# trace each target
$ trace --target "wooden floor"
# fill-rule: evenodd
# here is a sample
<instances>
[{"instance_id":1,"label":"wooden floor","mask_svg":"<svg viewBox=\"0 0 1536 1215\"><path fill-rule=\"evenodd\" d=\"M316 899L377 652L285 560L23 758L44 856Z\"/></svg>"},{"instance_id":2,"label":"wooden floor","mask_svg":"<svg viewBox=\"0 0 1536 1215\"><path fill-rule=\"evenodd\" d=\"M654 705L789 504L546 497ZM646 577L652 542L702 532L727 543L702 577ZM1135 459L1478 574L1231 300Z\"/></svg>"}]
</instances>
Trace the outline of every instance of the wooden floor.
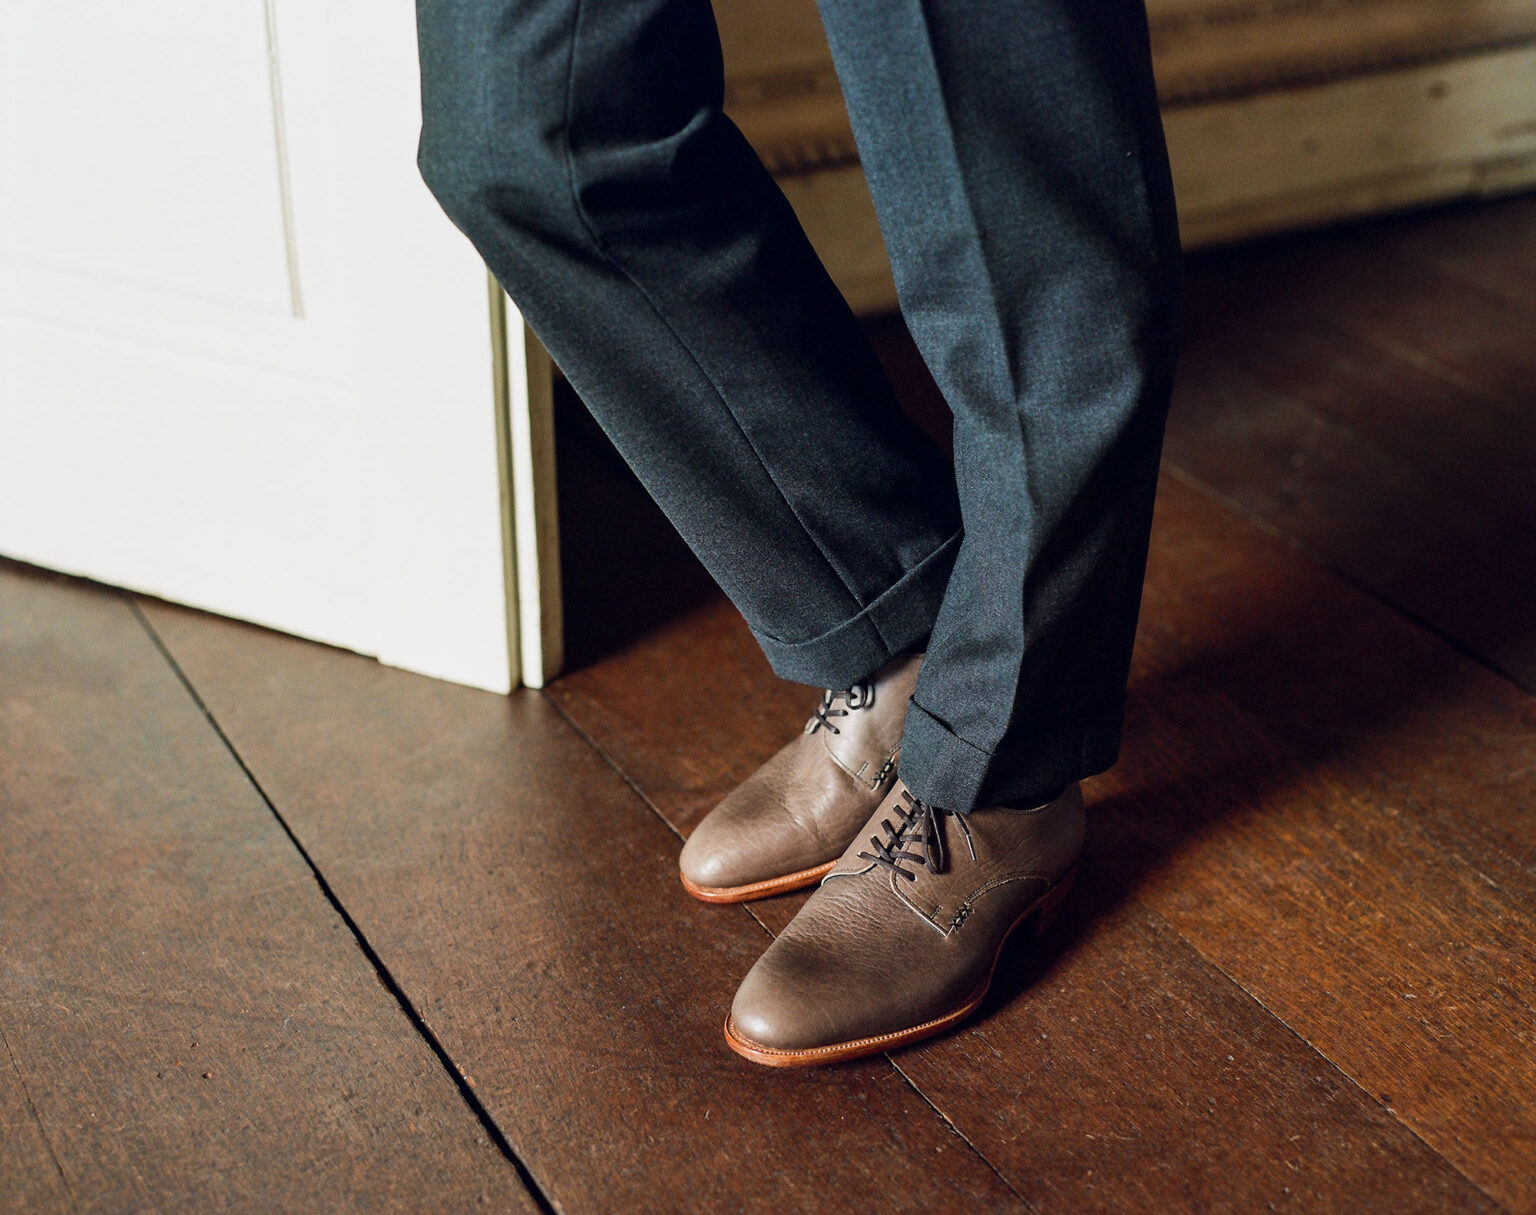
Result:
<instances>
[{"instance_id":1,"label":"wooden floor","mask_svg":"<svg viewBox=\"0 0 1536 1215\"><path fill-rule=\"evenodd\" d=\"M774 681L744 628L581 418L561 419L561 467L573 670L545 692L495 697L400 673L345 653L13 565L0 566L0 1202L4 1210L531 1210L1536 1211L1536 199L1521 198L1205 255L1191 262L1185 360L1168 439L1122 764L1091 784L1090 861L1067 915L1042 945L1010 947L992 998L962 1032L886 1057L808 1074L758 1070L725 1051L719 1028L736 982L805 896L721 909L687 899L675 878L680 838L805 718L808 692ZM914 413L942 435L946 419L898 326L878 337Z\"/></svg>"}]
</instances>

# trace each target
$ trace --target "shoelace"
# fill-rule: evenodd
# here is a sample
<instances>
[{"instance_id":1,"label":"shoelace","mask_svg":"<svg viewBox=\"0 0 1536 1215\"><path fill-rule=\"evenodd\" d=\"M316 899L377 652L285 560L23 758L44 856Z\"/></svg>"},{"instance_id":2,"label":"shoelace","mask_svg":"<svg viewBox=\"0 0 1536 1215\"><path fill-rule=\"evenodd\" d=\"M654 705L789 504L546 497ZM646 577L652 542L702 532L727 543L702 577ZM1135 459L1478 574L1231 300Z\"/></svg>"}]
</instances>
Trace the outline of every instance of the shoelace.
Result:
<instances>
[{"instance_id":1,"label":"shoelace","mask_svg":"<svg viewBox=\"0 0 1536 1215\"><path fill-rule=\"evenodd\" d=\"M824 727L834 734L840 734L840 730L831 718L848 716L851 711L864 708L873 703L874 691L872 684L860 683L846 689L824 691L821 702L807 724L806 733L813 733ZM834 707L839 700L845 707Z\"/></svg>"},{"instance_id":2,"label":"shoelace","mask_svg":"<svg viewBox=\"0 0 1536 1215\"><path fill-rule=\"evenodd\" d=\"M904 788L901 793L901 803L893 808L895 819L882 819L881 825L888 838L869 837L873 852L860 852L856 855L915 882L917 874L904 867L907 862L922 862L929 871L936 874L944 872L949 864L940 819L951 817L962 830L972 860L977 859L969 830L963 815L928 804ZM908 844L916 844L922 851L914 852L905 850Z\"/></svg>"}]
</instances>

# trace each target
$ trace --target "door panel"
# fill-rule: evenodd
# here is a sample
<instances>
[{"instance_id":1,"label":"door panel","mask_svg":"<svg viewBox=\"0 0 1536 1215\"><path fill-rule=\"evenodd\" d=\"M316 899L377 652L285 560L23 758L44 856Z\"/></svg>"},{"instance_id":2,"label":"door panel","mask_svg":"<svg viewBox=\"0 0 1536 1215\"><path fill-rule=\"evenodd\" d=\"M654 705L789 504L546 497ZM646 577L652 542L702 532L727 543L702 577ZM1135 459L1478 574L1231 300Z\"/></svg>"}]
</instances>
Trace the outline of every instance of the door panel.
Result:
<instances>
[{"instance_id":1,"label":"door panel","mask_svg":"<svg viewBox=\"0 0 1536 1215\"><path fill-rule=\"evenodd\" d=\"M70 0L9 0L0 16L0 516L0 552L384 657L387 662L481 686L505 689L517 675L509 648L501 475L498 471L490 325L483 267L422 186L413 163L419 116L412 10L354 0L231 0L215 5L179 0L115 7Z\"/></svg>"}]
</instances>

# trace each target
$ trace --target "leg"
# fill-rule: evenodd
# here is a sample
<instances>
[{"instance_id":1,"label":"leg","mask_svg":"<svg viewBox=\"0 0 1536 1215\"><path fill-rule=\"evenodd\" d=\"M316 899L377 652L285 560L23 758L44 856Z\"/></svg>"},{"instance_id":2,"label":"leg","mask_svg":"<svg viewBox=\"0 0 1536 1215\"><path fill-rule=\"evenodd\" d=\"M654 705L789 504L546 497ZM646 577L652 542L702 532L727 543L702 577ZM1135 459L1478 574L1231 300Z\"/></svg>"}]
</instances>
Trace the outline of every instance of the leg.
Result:
<instances>
[{"instance_id":1,"label":"leg","mask_svg":"<svg viewBox=\"0 0 1536 1215\"><path fill-rule=\"evenodd\" d=\"M879 0L820 0L910 328L956 415L956 471L966 532L905 721L898 783L817 890L742 982L724 1032L736 1052L766 1065L812 1065L886 1050L954 1026L981 1003L1005 939L1022 922L1047 923L1069 886L1085 833L1079 779L1114 761L1173 362L1179 258L1173 210L1140 0Z\"/></svg>"},{"instance_id":2,"label":"leg","mask_svg":"<svg viewBox=\"0 0 1536 1215\"><path fill-rule=\"evenodd\" d=\"M921 434L901 417L876 360L776 186L720 107L724 74L708 0L418 0L424 123L420 153L422 173L450 215L472 240L619 449L746 618L780 676L843 688L928 635L959 541L953 481Z\"/></svg>"},{"instance_id":3,"label":"leg","mask_svg":"<svg viewBox=\"0 0 1536 1215\"><path fill-rule=\"evenodd\" d=\"M901 776L920 798L960 812L994 802L1029 804L1114 762L1140 593L1160 447L1176 349L1180 251L1141 0L1029 0L1005 5L964 0L821 0L822 12L890 254L906 321L955 415L955 461L966 535L933 632L903 739Z\"/></svg>"}]
</instances>

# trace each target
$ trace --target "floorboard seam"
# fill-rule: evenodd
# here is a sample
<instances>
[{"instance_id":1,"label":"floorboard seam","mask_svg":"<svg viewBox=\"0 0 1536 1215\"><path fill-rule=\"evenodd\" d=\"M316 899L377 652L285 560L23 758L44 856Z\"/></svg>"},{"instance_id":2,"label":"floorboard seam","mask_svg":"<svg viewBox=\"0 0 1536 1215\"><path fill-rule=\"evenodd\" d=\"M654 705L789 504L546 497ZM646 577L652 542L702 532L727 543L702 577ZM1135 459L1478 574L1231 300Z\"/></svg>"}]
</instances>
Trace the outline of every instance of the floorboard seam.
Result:
<instances>
[{"instance_id":1,"label":"floorboard seam","mask_svg":"<svg viewBox=\"0 0 1536 1215\"><path fill-rule=\"evenodd\" d=\"M1526 298L1489 286L1474 273L1456 264L1442 261L1417 248L1394 243L1390 237L1383 251L1402 261L1406 261L1429 269L1450 280L1463 289L1468 289L1485 300L1536 318L1536 312Z\"/></svg>"},{"instance_id":2,"label":"floorboard seam","mask_svg":"<svg viewBox=\"0 0 1536 1215\"><path fill-rule=\"evenodd\" d=\"M1445 631L1342 569L1321 558L1301 541L1259 514L1166 457L1162 462L1163 470L1184 486L1203 496L1268 536L1278 541L1340 582L1441 641L1460 655L1528 697L1536 697L1536 688L1529 688L1517 677Z\"/></svg>"},{"instance_id":3,"label":"floorboard seam","mask_svg":"<svg viewBox=\"0 0 1536 1215\"><path fill-rule=\"evenodd\" d=\"M4 1029L0 1027L0 1045L4 1046L7 1057L15 1074L29 1113L37 1127L40 1135L71 1204L71 1210L79 1211L79 1203L63 1167L56 1153L46 1128L34 1104L24 1075L4 1033Z\"/></svg>"},{"instance_id":4,"label":"floorboard seam","mask_svg":"<svg viewBox=\"0 0 1536 1215\"><path fill-rule=\"evenodd\" d=\"M954 1134L992 1171L999 1181L1019 1202L1026 1211L1038 1210L1012 1184L1003 1173L959 1127L948 1114L933 1101L891 1055L888 1051L884 1056L898 1075L944 1124Z\"/></svg>"},{"instance_id":5,"label":"floorboard seam","mask_svg":"<svg viewBox=\"0 0 1536 1215\"><path fill-rule=\"evenodd\" d=\"M1502 412L1518 414L1526 406L1523 400L1507 395L1477 377L1458 370L1455 366L1409 342L1394 337L1389 333L1373 329L1356 335L1361 343L1400 361ZM1509 305L1509 300L1485 293L1485 299Z\"/></svg>"},{"instance_id":6,"label":"floorboard seam","mask_svg":"<svg viewBox=\"0 0 1536 1215\"><path fill-rule=\"evenodd\" d=\"M685 838L669 821L643 789L627 774L612 755L596 741L546 689L540 692L580 738L585 741L661 822L663 826L681 841ZM1000 1171L901 1067L888 1052L882 1056L896 1074L945 1124L1021 1203L1027 1211L1034 1209ZM739 904L771 941L775 935L750 904Z\"/></svg>"},{"instance_id":7,"label":"floorboard seam","mask_svg":"<svg viewBox=\"0 0 1536 1215\"><path fill-rule=\"evenodd\" d=\"M600 745L586 729L582 727L547 689L540 689L540 694L582 741L586 743L643 803L650 810L666 829L682 843L685 838L666 818L654 803L608 751Z\"/></svg>"},{"instance_id":8,"label":"floorboard seam","mask_svg":"<svg viewBox=\"0 0 1536 1215\"><path fill-rule=\"evenodd\" d=\"M221 726L132 594L123 590L122 594L138 621L215 734L245 776L310 871L321 892L346 927L383 987L394 999L412 1027L425 1042L492 1143L514 1169L523 1185L540 1209L553 1215L560 1210L537 1180L473 1090L468 1079L434 1031L414 1007L409 998L331 886L328 880Z\"/></svg>"},{"instance_id":9,"label":"floorboard seam","mask_svg":"<svg viewBox=\"0 0 1536 1215\"><path fill-rule=\"evenodd\" d=\"M1226 979L1287 1032L1324 1062L1369 1102L1382 1110L1416 1142L1500 1210L1509 1211L1509 1207L1493 1195L1480 1183L1426 1140L1413 1124L1405 1120L1397 1110L1380 1099L1380 1095L1371 1092L1347 1070L1337 1063L1218 964L1206 956L1191 944L1198 956Z\"/></svg>"},{"instance_id":10,"label":"floorboard seam","mask_svg":"<svg viewBox=\"0 0 1536 1215\"><path fill-rule=\"evenodd\" d=\"M583 727L570 714L546 689L540 693L575 733L601 758L669 832L682 843L685 839L638 783L626 773L614 757ZM735 905L752 919L771 941L775 935L748 902Z\"/></svg>"},{"instance_id":11,"label":"floorboard seam","mask_svg":"<svg viewBox=\"0 0 1536 1215\"><path fill-rule=\"evenodd\" d=\"M1510 1210L1483 1186L1431 1144L1389 1104L1358 1081L1353 1075L1307 1038L1218 962L1207 954L1164 916L1137 898L1132 891L1089 857L1088 861L1105 882L1119 892L1122 903L1133 905L1146 915L1163 923L1196 958L1231 986L1232 990L1250 1002L1285 1033L1291 1036L1324 1065L1360 1093L1368 1104L1383 1111L1416 1142L1500 1210Z\"/></svg>"}]
</instances>

